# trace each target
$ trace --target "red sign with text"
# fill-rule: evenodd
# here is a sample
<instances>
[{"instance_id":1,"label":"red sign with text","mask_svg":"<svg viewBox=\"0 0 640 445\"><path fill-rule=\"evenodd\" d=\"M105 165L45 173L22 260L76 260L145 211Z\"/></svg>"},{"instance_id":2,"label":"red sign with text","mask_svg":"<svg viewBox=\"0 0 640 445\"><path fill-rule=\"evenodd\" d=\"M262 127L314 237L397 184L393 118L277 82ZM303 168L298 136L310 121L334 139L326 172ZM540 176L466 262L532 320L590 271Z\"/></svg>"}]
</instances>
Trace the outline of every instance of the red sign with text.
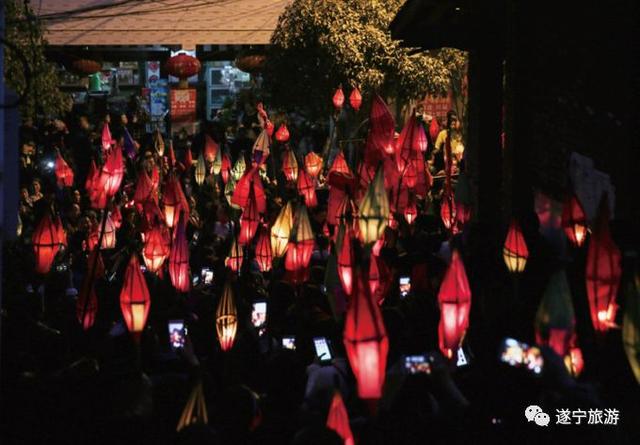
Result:
<instances>
[{"instance_id":1,"label":"red sign with text","mask_svg":"<svg viewBox=\"0 0 640 445\"><path fill-rule=\"evenodd\" d=\"M196 89L172 89L170 93L170 114L173 122L192 122L196 120Z\"/></svg>"},{"instance_id":2,"label":"red sign with text","mask_svg":"<svg viewBox=\"0 0 640 445\"><path fill-rule=\"evenodd\" d=\"M425 114L437 117L441 125L446 122L446 118L447 112L453 108L452 94L450 90L446 97L433 96L429 95L423 100L424 110Z\"/></svg>"}]
</instances>

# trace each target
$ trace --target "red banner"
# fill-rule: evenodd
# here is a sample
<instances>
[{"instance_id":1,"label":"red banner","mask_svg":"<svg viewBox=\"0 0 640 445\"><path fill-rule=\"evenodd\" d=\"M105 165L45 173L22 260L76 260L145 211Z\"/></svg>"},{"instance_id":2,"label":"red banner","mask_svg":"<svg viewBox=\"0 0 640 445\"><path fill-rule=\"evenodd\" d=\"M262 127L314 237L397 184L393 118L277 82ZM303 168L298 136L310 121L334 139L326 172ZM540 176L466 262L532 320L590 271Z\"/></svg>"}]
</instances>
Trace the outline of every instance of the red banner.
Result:
<instances>
[{"instance_id":1,"label":"red banner","mask_svg":"<svg viewBox=\"0 0 640 445\"><path fill-rule=\"evenodd\" d=\"M423 100L424 110L425 114L437 117L441 126L446 122L446 116L448 111L453 109L452 93L450 90L446 97L433 96L429 95Z\"/></svg>"},{"instance_id":2,"label":"red banner","mask_svg":"<svg viewBox=\"0 0 640 445\"><path fill-rule=\"evenodd\" d=\"M173 122L192 122L196 120L196 89L172 89L170 93L170 114Z\"/></svg>"}]
</instances>

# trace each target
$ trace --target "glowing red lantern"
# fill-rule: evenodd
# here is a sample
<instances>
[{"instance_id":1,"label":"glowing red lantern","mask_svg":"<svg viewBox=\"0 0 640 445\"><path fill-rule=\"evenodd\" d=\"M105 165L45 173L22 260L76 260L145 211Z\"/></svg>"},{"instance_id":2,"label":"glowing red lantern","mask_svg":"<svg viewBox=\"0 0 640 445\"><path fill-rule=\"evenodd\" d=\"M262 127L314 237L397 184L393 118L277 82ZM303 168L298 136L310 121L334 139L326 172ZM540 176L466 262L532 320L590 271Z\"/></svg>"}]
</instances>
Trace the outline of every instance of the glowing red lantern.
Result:
<instances>
[{"instance_id":1,"label":"glowing red lantern","mask_svg":"<svg viewBox=\"0 0 640 445\"><path fill-rule=\"evenodd\" d=\"M415 188L417 181L417 172L416 167L414 162L411 161L407 163L406 168L402 177L402 181L407 188L411 189Z\"/></svg>"},{"instance_id":2,"label":"glowing red lantern","mask_svg":"<svg viewBox=\"0 0 640 445\"><path fill-rule=\"evenodd\" d=\"M440 130L438 122L436 117L434 116L431 121L429 127L429 136L430 136L432 140L434 144L440 132Z\"/></svg>"},{"instance_id":3,"label":"glowing red lantern","mask_svg":"<svg viewBox=\"0 0 640 445\"><path fill-rule=\"evenodd\" d=\"M145 244L143 250L143 258L148 271L152 273L157 273L161 270L162 266L170 253L170 246L171 242L168 228L164 225L158 224L150 230L145 238Z\"/></svg>"},{"instance_id":4,"label":"glowing red lantern","mask_svg":"<svg viewBox=\"0 0 640 445\"><path fill-rule=\"evenodd\" d=\"M253 188L251 188L247 205L243 211L240 220L240 230L238 240L238 244L243 245L250 243L256 233L259 223L259 217L257 205Z\"/></svg>"},{"instance_id":5,"label":"glowing red lantern","mask_svg":"<svg viewBox=\"0 0 640 445\"><path fill-rule=\"evenodd\" d=\"M284 157L282 165L282 170L286 180L292 182L297 180L298 176L298 164L295 155L292 150L285 150Z\"/></svg>"},{"instance_id":6,"label":"glowing red lantern","mask_svg":"<svg viewBox=\"0 0 640 445\"><path fill-rule=\"evenodd\" d=\"M578 247L582 246L586 238L587 228L586 216L582 206L575 194L573 194L565 201L562 214L562 226L568 238L572 244Z\"/></svg>"},{"instance_id":7,"label":"glowing red lantern","mask_svg":"<svg viewBox=\"0 0 640 445\"><path fill-rule=\"evenodd\" d=\"M104 232L101 245L101 249L112 249L116 247L116 227L111 215L107 215L107 217L104 228Z\"/></svg>"},{"instance_id":8,"label":"glowing red lantern","mask_svg":"<svg viewBox=\"0 0 640 445\"><path fill-rule=\"evenodd\" d=\"M385 102L379 95L375 95L373 101L370 116L370 122L371 126L370 135L370 141L373 147L387 154L394 154L394 144L395 122Z\"/></svg>"},{"instance_id":9,"label":"glowing red lantern","mask_svg":"<svg viewBox=\"0 0 640 445\"><path fill-rule=\"evenodd\" d=\"M571 347L568 354L564 357L565 366L570 374L574 377L578 377L582 372L584 368L584 361L582 352L579 347Z\"/></svg>"},{"instance_id":10,"label":"glowing red lantern","mask_svg":"<svg viewBox=\"0 0 640 445\"><path fill-rule=\"evenodd\" d=\"M180 79L179 88L183 89L188 88L188 78L198 74L201 68L201 64L198 59L185 53L180 53L170 58L166 64L166 69L169 74Z\"/></svg>"},{"instance_id":11,"label":"glowing red lantern","mask_svg":"<svg viewBox=\"0 0 640 445\"><path fill-rule=\"evenodd\" d=\"M59 187L72 187L74 179L74 175L73 171L62 157L58 151L56 156L55 165L54 171L57 179L57 183Z\"/></svg>"},{"instance_id":12,"label":"glowing red lantern","mask_svg":"<svg viewBox=\"0 0 640 445\"><path fill-rule=\"evenodd\" d=\"M191 150L188 146L185 150L184 162L184 166L187 171L193 166L193 158Z\"/></svg>"},{"instance_id":13,"label":"glowing red lantern","mask_svg":"<svg viewBox=\"0 0 640 445\"><path fill-rule=\"evenodd\" d=\"M107 196L110 197L114 196L118 191L124 176L125 168L121 148L117 146L110 151L105 160L105 162L102 168L101 174L104 178L104 185Z\"/></svg>"},{"instance_id":14,"label":"glowing red lantern","mask_svg":"<svg viewBox=\"0 0 640 445\"><path fill-rule=\"evenodd\" d=\"M351 93L349 99L351 107L357 112L359 110L362 103L362 97L360 92L358 88L354 88Z\"/></svg>"},{"instance_id":15,"label":"glowing red lantern","mask_svg":"<svg viewBox=\"0 0 640 445\"><path fill-rule=\"evenodd\" d=\"M206 161L211 163L215 160L217 153L219 149L219 145L208 135L205 135L205 143L203 153L204 153L204 157Z\"/></svg>"},{"instance_id":16,"label":"glowing red lantern","mask_svg":"<svg viewBox=\"0 0 640 445\"><path fill-rule=\"evenodd\" d=\"M456 227L455 223L456 221L456 208L453 195L450 193L445 193L442 198L441 202L440 213L441 219L446 229L454 232Z\"/></svg>"},{"instance_id":17,"label":"glowing red lantern","mask_svg":"<svg viewBox=\"0 0 640 445\"><path fill-rule=\"evenodd\" d=\"M109 126L107 122L105 122L103 126L102 132L101 135L101 140L103 152L104 152L110 149L112 145L115 142L112 137L111 134Z\"/></svg>"},{"instance_id":18,"label":"glowing red lantern","mask_svg":"<svg viewBox=\"0 0 640 445\"><path fill-rule=\"evenodd\" d=\"M278 215L271 228L271 242L272 252L275 257L282 257L285 253L288 247L289 238L291 234L291 230L293 226L293 210L290 202L287 202Z\"/></svg>"},{"instance_id":19,"label":"glowing red lantern","mask_svg":"<svg viewBox=\"0 0 640 445\"><path fill-rule=\"evenodd\" d=\"M503 248L503 258L509 271L513 273L519 273L524 271L529 254L525 240L519 225L515 219L511 223Z\"/></svg>"},{"instance_id":20,"label":"glowing red lantern","mask_svg":"<svg viewBox=\"0 0 640 445\"><path fill-rule=\"evenodd\" d=\"M114 204L111 214L111 218L113 222L116 229L120 229L122 222L122 216L121 211L119 206L115 205Z\"/></svg>"},{"instance_id":21,"label":"glowing red lantern","mask_svg":"<svg viewBox=\"0 0 640 445\"><path fill-rule=\"evenodd\" d=\"M347 295L351 295L353 284L353 269L354 263L351 236L351 232L347 226L341 226L339 233L339 243L337 243L338 256L337 261L338 276L344 290Z\"/></svg>"},{"instance_id":22,"label":"glowing red lantern","mask_svg":"<svg viewBox=\"0 0 640 445\"><path fill-rule=\"evenodd\" d=\"M228 255L225 261L226 266L232 271L237 272L241 269L244 257L243 252L243 247L239 243L235 237L234 237L232 241L230 250Z\"/></svg>"},{"instance_id":23,"label":"glowing red lantern","mask_svg":"<svg viewBox=\"0 0 640 445\"><path fill-rule=\"evenodd\" d=\"M231 168L231 160L228 153L224 153L222 156L221 163L221 175L224 183L226 184L228 181Z\"/></svg>"},{"instance_id":24,"label":"glowing red lantern","mask_svg":"<svg viewBox=\"0 0 640 445\"><path fill-rule=\"evenodd\" d=\"M310 177L304 169L298 171L297 186L299 194L304 197L305 204L308 208L312 208L317 206L317 200L315 186L313 179Z\"/></svg>"},{"instance_id":25,"label":"glowing red lantern","mask_svg":"<svg viewBox=\"0 0 640 445\"><path fill-rule=\"evenodd\" d=\"M451 262L442 282L439 292L438 298L441 314L439 325L439 342L441 351L449 358L453 357L453 352L458 348L467 329L469 324L469 317L471 302L471 293L463 262L457 250L453 250Z\"/></svg>"},{"instance_id":26,"label":"glowing red lantern","mask_svg":"<svg viewBox=\"0 0 640 445\"><path fill-rule=\"evenodd\" d=\"M134 202L139 205L142 205L151 199L154 189L153 184L149 175L143 170L139 172L139 173L134 194Z\"/></svg>"},{"instance_id":27,"label":"glowing red lantern","mask_svg":"<svg viewBox=\"0 0 640 445\"><path fill-rule=\"evenodd\" d=\"M334 107L337 109L341 109L344 103L345 99L345 97L343 91L341 87L339 87L335 92L332 99Z\"/></svg>"},{"instance_id":28,"label":"glowing red lantern","mask_svg":"<svg viewBox=\"0 0 640 445\"><path fill-rule=\"evenodd\" d=\"M312 177L315 178L319 175L322 168L323 162L322 158L314 152L312 151L305 156L305 165L307 173Z\"/></svg>"},{"instance_id":29,"label":"glowing red lantern","mask_svg":"<svg viewBox=\"0 0 640 445\"><path fill-rule=\"evenodd\" d=\"M42 274L48 273L59 250L61 242L60 233L60 227L55 223L50 214L46 214L38 223L33 233L32 240L36 263L36 272Z\"/></svg>"},{"instance_id":30,"label":"glowing red lantern","mask_svg":"<svg viewBox=\"0 0 640 445\"><path fill-rule=\"evenodd\" d=\"M358 221L360 238L366 244L371 244L381 237L387 225L390 211L387 191L384 186L384 179L381 167L376 174L375 178L370 184L359 206L359 217Z\"/></svg>"},{"instance_id":31,"label":"glowing red lantern","mask_svg":"<svg viewBox=\"0 0 640 445\"><path fill-rule=\"evenodd\" d=\"M275 128L274 123L269 120L268 119L265 125L265 130L266 130L269 137L273 137L273 135Z\"/></svg>"},{"instance_id":32,"label":"glowing red lantern","mask_svg":"<svg viewBox=\"0 0 640 445\"><path fill-rule=\"evenodd\" d=\"M353 298L347 312L346 317L343 339L350 365L356 378L359 397L363 399L380 399L385 376L388 348L388 340L379 307L372 299L369 286L363 273L357 273L354 281Z\"/></svg>"},{"instance_id":33,"label":"glowing red lantern","mask_svg":"<svg viewBox=\"0 0 640 445\"><path fill-rule=\"evenodd\" d=\"M191 285L190 276L189 253L188 244L186 238L186 218L182 217L177 223L176 232L171 247L169 259L169 273L172 284L178 292L188 292Z\"/></svg>"},{"instance_id":34,"label":"glowing red lantern","mask_svg":"<svg viewBox=\"0 0 640 445\"><path fill-rule=\"evenodd\" d=\"M276 132L275 135L276 140L281 143L284 143L288 141L290 137L290 134L286 125L286 124L282 123Z\"/></svg>"},{"instance_id":35,"label":"glowing red lantern","mask_svg":"<svg viewBox=\"0 0 640 445\"><path fill-rule=\"evenodd\" d=\"M343 440L344 445L353 445L355 444L352 432L350 427L348 414L339 391L335 391L329 410L326 424L327 428L334 430Z\"/></svg>"},{"instance_id":36,"label":"glowing red lantern","mask_svg":"<svg viewBox=\"0 0 640 445\"><path fill-rule=\"evenodd\" d=\"M139 335L143 330L146 323L150 307L150 296L146 282L140 268L140 264L136 253L133 253L125 272L123 286L120 295L120 307L128 330L133 334L135 339L139 339Z\"/></svg>"},{"instance_id":37,"label":"glowing red lantern","mask_svg":"<svg viewBox=\"0 0 640 445\"><path fill-rule=\"evenodd\" d=\"M304 279L302 272L307 273L306 269L309 264L313 250L314 244L314 238L306 207L303 205L299 205L295 215L291 238L287 250L285 260L285 269L290 272L296 282Z\"/></svg>"},{"instance_id":38,"label":"glowing red lantern","mask_svg":"<svg viewBox=\"0 0 640 445\"><path fill-rule=\"evenodd\" d=\"M180 212L188 213L189 207L181 186L179 181L175 176L171 176L165 184L163 192L163 201L165 222L169 228L173 228L179 217Z\"/></svg>"},{"instance_id":39,"label":"glowing red lantern","mask_svg":"<svg viewBox=\"0 0 640 445\"><path fill-rule=\"evenodd\" d=\"M331 167L328 174L335 172L351 176L351 171L346 162L343 152L339 151L335 158Z\"/></svg>"},{"instance_id":40,"label":"glowing red lantern","mask_svg":"<svg viewBox=\"0 0 640 445\"><path fill-rule=\"evenodd\" d=\"M257 243L256 242L255 256L258 267L261 272L266 272L272 269L272 259L273 257L271 247L271 242L266 228L262 228L260 232Z\"/></svg>"},{"instance_id":41,"label":"glowing red lantern","mask_svg":"<svg viewBox=\"0 0 640 445\"><path fill-rule=\"evenodd\" d=\"M610 235L609 226L609 211L607 195L605 194L601 200L596 221L592 233L588 248L586 264L586 284L592 322L596 331L603 332L614 326L615 317L617 309L616 299L621 276L621 253Z\"/></svg>"}]
</instances>

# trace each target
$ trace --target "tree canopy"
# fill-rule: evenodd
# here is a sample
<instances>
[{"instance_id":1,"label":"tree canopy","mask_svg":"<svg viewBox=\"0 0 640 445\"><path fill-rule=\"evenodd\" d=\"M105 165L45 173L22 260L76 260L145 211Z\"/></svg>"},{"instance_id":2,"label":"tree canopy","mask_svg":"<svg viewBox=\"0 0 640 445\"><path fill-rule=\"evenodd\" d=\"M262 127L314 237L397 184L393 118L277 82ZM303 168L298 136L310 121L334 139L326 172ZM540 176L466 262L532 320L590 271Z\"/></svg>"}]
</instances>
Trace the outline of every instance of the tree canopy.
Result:
<instances>
[{"instance_id":1,"label":"tree canopy","mask_svg":"<svg viewBox=\"0 0 640 445\"><path fill-rule=\"evenodd\" d=\"M315 0L295 0L283 11L271 40L272 45L265 69L265 88L271 96L270 104L281 107L294 107L313 113L324 113L330 108L333 91L341 84L348 90L356 86L365 94L375 91L403 102L422 97L427 93L442 94L449 88L451 76L450 64L459 63L459 58L452 55L456 50L437 51L430 54L412 51L402 47L399 42L392 39L387 28L404 1L400 0L375 1L369 0L330 0L319 2Z\"/></svg>"}]
</instances>

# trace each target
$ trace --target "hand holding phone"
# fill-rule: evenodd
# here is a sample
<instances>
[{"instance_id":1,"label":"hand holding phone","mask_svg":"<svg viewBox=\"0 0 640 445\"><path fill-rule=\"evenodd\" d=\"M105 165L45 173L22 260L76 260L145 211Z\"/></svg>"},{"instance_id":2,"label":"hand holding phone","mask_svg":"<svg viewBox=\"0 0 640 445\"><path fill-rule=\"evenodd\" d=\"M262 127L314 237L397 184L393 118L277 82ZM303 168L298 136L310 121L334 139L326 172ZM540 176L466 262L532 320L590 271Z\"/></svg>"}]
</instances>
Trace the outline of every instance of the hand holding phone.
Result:
<instances>
[{"instance_id":1,"label":"hand holding phone","mask_svg":"<svg viewBox=\"0 0 640 445\"><path fill-rule=\"evenodd\" d=\"M405 356L405 372L408 374L417 374L421 373L426 374L431 374L431 364L428 355L411 355L409 356Z\"/></svg>"},{"instance_id":2,"label":"hand holding phone","mask_svg":"<svg viewBox=\"0 0 640 445\"><path fill-rule=\"evenodd\" d=\"M286 336L282 338L282 348L285 349L292 350L296 350L296 341L295 336Z\"/></svg>"},{"instance_id":3,"label":"hand holding phone","mask_svg":"<svg viewBox=\"0 0 640 445\"><path fill-rule=\"evenodd\" d=\"M322 362L329 362L333 359L330 349L328 340L324 337L315 337L313 340L316 354L317 358Z\"/></svg>"},{"instance_id":4,"label":"hand holding phone","mask_svg":"<svg viewBox=\"0 0 640 445\"><path fill-rule=\"evenodd\" d=\"M184 347L186 338L186 330L183 320L170 320L168 323L169 339L170 345L173 350L181 349Z\"/></svg>"},{"instance_id":5,"label":"hand holding phone","mask_svg":"<svg viewBox=\"0 0 640 445\"><path fill-rule=\"evenodd\" d=\"M402 276L400 277L399 278L399 286L400 294L401 298L404 298L409 294L411 290L411 286L410 277L408 276Z\"/></svg>"}]
</instances>

